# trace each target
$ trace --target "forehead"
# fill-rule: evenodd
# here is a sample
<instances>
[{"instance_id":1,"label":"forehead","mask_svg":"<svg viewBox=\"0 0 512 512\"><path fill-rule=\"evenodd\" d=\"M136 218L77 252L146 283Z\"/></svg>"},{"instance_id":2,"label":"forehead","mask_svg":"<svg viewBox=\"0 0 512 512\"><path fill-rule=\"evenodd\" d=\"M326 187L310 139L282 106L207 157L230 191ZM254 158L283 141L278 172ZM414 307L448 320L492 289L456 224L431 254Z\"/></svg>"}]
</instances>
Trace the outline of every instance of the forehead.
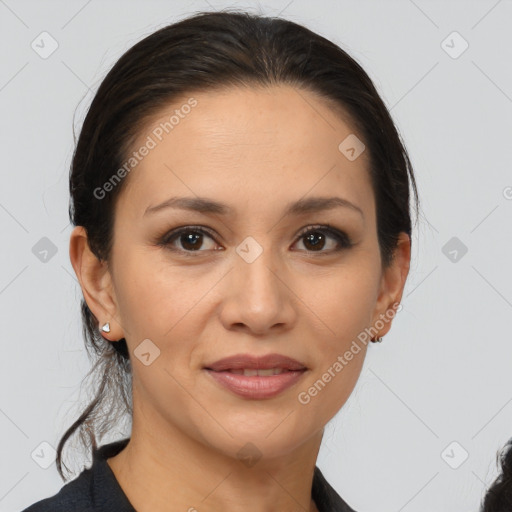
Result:
<instances>
[{"instance_id":1,"label":"forehead","mask_svg":"<svg viewBox=\"0 0 512 512\"><path fill-rule=\"evenodd\" d=\"M371 187L367 170L369 157L366 150L356 159L351 161L339 150L340 143L350 137L357 136L348 116L334 109L313 92L282 85L263 88L232 88L194 93L174 101L145 123L131 149L136 152L144 146L151 147L129 174L127 186L122 195L140 217L148 205L179 195L216 197L221 202L258 205L263 208L277 202L290 202L310 193L314 195L332 195L336 191L354 203L367 203Z\"/></svg>"}]
</instances>

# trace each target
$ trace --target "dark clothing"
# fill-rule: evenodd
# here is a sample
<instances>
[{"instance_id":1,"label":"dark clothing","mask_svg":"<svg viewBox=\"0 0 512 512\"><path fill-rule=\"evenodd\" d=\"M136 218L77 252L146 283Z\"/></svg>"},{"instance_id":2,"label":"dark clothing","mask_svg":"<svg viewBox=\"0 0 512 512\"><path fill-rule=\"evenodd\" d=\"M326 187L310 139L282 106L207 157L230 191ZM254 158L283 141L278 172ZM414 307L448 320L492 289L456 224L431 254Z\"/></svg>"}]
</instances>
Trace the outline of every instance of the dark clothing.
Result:
<instances>
[{"instance_id":1,"label":"dark clothing","mask_svg":"<svg viewBox=\"0 0 512 512\"><path fill-rule=\"evenodd\" d=\"M129 437L115 442L101 446L93 452L93 462L91 467L82 471L77 478L65 484L58 493L35 503L21 512L137 512L124 493L106 460L120 452L128 443ZM339 496L322 475L319 468L315 467L312 489L312 497L317 507L320 512L355 512Z\"/></svg>"}]
</instances>

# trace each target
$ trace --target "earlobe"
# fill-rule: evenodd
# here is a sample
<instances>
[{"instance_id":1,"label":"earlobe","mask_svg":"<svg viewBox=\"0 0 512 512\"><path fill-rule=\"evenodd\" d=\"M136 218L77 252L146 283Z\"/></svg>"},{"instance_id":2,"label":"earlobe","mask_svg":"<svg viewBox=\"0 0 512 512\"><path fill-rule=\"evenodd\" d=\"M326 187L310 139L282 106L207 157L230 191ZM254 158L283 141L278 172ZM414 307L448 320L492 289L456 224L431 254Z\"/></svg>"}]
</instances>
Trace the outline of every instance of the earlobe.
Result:
<instances>
[{"instance_id":1,"label":"earlobe","mask_svg":"<svg viewBox=\"0 0 512 512\"><path fill-rule=\"evenodd\" d=\"M114 341L124 337L122 328L117 320L117 309L111 276L106 261L101 261L90 249L85 228L81 226L76 226L70 236L69 254L72 265L81 287L84 298L89 308L98 321L98 328L102 336ZM108 321L110 329L107 336L107 331L101 329Z\"/></svg>"}]
</instances>

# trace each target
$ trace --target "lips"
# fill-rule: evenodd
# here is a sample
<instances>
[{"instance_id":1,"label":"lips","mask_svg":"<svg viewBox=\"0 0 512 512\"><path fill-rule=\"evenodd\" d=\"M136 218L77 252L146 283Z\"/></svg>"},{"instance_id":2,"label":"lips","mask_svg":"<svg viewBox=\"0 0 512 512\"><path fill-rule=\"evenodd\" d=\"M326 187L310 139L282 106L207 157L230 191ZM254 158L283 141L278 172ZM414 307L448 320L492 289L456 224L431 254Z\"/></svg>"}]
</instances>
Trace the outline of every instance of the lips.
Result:
<instances>
[{"instance_id":1,"label":"lips","mask_svg":"<svg viewBox=\"0 0 512 512\"><path fill-rule=\"evenodd\" d=\"M292 371L292 370L281 368L256 369L243 368L245 369L232 369L224 370L224 372L241 375L248 376L255 376L266 377L276 375L278 375Z\"/></svg>"},{"instance_id":2,"label":"lips","mask_svg":"<svg viewBox=\"0 0 512 512\"><path fill-rule=\"evenodd\" d=\"M308 369L304 364L296 360L280 354L268 354L264 356L255 356L248 354L238 354L219 360L204 367L205 374L209 376L216 384L236 395L248 400L257 400L270 399L276 397L302 380Z\"/></svg>"},{"instance_id":3,"label":"lips","mask_svg":"<svg viewBox=\"0 0 512 512\"><path fill-rule=\"evenodd\" d=\"M298 361L289 357L279 354L273 353L262 356L254 356L250 354L238 354L222 359L210 364L206 365L205 369L211 370L217 372L228 372L240 374L244 373L247 375L258 375L255 371L260 370L265 371L260 375L268 375L269 372L264 370L274 370L276 374L288 371L299 371L307 369L305 365ZM248 370L247 374L243 370Z\"/></svg>"}]
</instances>

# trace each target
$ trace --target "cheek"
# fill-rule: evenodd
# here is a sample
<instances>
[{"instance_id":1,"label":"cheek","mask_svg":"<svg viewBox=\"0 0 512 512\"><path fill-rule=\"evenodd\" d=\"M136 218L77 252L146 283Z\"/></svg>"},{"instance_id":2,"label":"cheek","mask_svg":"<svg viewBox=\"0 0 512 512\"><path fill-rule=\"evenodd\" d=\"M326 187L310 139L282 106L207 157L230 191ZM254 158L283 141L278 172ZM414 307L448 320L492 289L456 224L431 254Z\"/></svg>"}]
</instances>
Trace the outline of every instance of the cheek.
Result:
<instances>
[{"instance_id":1,"label":"cheek","mask_svg":"<svg viewBox=\"0 0 512 512\"><path fill-rule=\"evenodd\" d=\"M310 311L307 316L318 319L321 332L325 334L325 348L342 349L345 343L355 337L367 327L375 307L378 284L378 275L367 266L348 264L343 267L331 272L327 275L320 275L310 276L305 282L300 296Z\"/></svg>"},{"instance_id":2,"label":"cheek","mask_svg":"<svg viewBox=\"0 0 512 512\"><path fill-rule=\"evenodd\" d=\"M206 273L202 276L191 275L190 271L185 272L183 267L170 265L161 250L142 251L134 250L132 253L128 252L118 259L116 277L116 295L119 308L119 314L131 337L136 338L154 337L156 341L171 337L173 332L179 330L181 324L187 323L187 316L194 308L200 298L214 285L218 278Z\"/></svg>"},{"instance_id":3,"label":"cheek","mask_svg":"<svg viewBox=\"0 0 512 512\"><path fill-rule=\"evenodd\" d=\"M320 425L325 425L337 414L347 401L352 393L359 378L366 354L366 345L362 344L352 345L350 337L337 339L336 343L324 344L318 349L323 353L322 358L315 366L308 380L297 390L296 403L306 430L313 430Z\"/></svg>"},{"instance_id":4,"label":"cheek","mask_svg":"<svg viewBox=\"0 0 512 512\"><path fill-rule=\"evenodd\" d=\"M369 340L364 331L369 327L369 320L375 306L376 277L370 273L347 268L347 272L341 271L336 275L313 279L308 289L305 311L311 320L312 331L310 335L311 342L315 343L315 349L311 354L315 363L315 368L306 385L301 389L306 395L301 403L317 403L313 407L320 407L327 415L334 414L347 400L356 384L363 365ZM328 421L329 417L323 418Z\"/></svg>"},{"instance_id":5,"label":"cheek","mask_svg":"<svg viewBox=\"0 0 512 512\"><path fill-rule=\"evenodd\" d=\"M184 411L191 405L187 401L187 394L183 389L193 389L194 382L190 371L190 353L194 350L202 328L201 317L197 314L202 303L198 302L218 280L215 276L195 278L178 266L173 266L166 260L161 251L143 251L135 249L131 252L127 251L117 262L116 289L120 314L127 332L126 337L133 363L134 383L134 392L139 396L139 403L146 402L159 410L171 414L168 409L170 396ZM150 354L147 366L136 354L143 354L142 347ZM153 342L142 345L144 339ZM149 408L145 413L150 414Z\"/></svg>"}]
</instances>

